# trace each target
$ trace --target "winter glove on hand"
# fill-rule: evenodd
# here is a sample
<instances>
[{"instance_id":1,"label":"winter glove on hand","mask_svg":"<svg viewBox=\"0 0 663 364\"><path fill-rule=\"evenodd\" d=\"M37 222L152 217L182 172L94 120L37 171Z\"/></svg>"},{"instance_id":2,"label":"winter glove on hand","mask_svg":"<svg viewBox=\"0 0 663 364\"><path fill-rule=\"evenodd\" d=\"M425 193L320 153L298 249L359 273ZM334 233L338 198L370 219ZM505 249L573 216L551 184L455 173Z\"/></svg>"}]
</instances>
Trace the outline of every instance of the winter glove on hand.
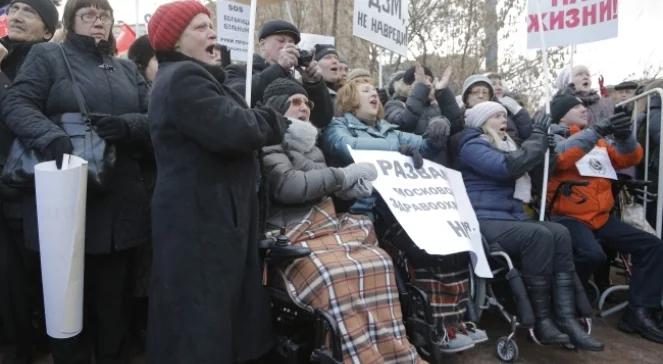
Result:
<instances>
[{"instance_id":1,"label":"winter glove on hand","mask_svg":"<svg viewBox=\"0 0 663 364\"><path fill-rule=\"evenodd\" d=\"M632 126L631 117L625 113L621 112L614 115L610 118L611 123L613 132L615 139L622 140L626 139L630 137L632 133Z\"/></svg>"},{"instance_id":2,"label":"winter glove on hand","mask_svg":"<svg viewBox=\"0 0 663 364\"><path fill-rule=\"evenodd\" d=\"M375 180L377 177L377 171L374 165L370 163L353 163L342 169L344 177L341 190L344 191L349 189L355 185L359 179L371 180Z\"/></svg>"},{"instance_id":3,"label":"winter glove on hand","mask_svg":"<svg viewBox=\"0 0 663 364\"><path fill-rule=\"evenodd\" d=\"M503 97L499 99L499 101L503 106L509 110L510 113L514 115L518 113L522 108L522 107L517 101L510 97L506 96Z\"/></svg>"},{"instance_id":4,"label":"winter glove on hand","mask_svg":"<svg viewBox=\"0 0 663 364\"><path fill-rule=\"evenodd\" d=\"M412 157L413 164L416 170L422 168L423 164L423 158L418 149L412 145L406 144L402 144L399 148L399 152L404 155Z\"/></svg>"},{"instance_id":5,"label":"winter glove on hand","mask_svg":"<svg viewBox=\"0 0 663 364\"><path fill-rule=\"evenodd\" d=\"M425 133L423 134L423 138L427 140L434 147L439 149L443 147L447 139L450 134L450 122L446 119L435 119L429 123Z\"/></svg>"},{"instance_id":6,"label":"winter glove on hand","mask_svg":"<svg viewBox=\"0 0 663 364\"><path fill-rule=\"evenodd\" d=\"M598 134L602 137L604 137L608 135L613 133L611 118L607 118L593 123L590 128L592 129Z\"/></svg>"},{"instance_id":7,"label":"winter glove on hand","mask_svg":"<svg viewBox=\"0 0 663 364\"><path fill-rule=\"evenodd\" d=\"M258 103L253 109L265 119L271 129L266 137L265 146L279 144L282 142L284 133L292 122L279 113L274 109L272 107L263 105L262 103Z\"/></svg>"},{"instance_id":8,"label":"winter glove on hand","mask_svg":"<svg viewBox=\"0 0 663 364\"><path fill-rule=\"evenodd\" d=\"M100 119L94 122L94 129L100 137L104 139L112 142L124 139L128 137L129 131L128 125L124 119L120 117L116 116L108 116Z\"/></svg>"},{"instance_id":9,"label":"winter glove on hand","mask_svg":"<svg viewBox=\"0 0 663 364\"><path fill-rule=\"evenodd\" d=\"M57 168L60 169L62 168L63 154L70 154L74 151L69 137L63 136L55 139L48 144L42 152L43 159L46 161L55 160Z\"/></svg>"},{"instance_id":10,"label":"winter glove on hand","mask_svg":"<svg viewBox=\"0 0 663 364\"><path fill-rule=\"evenodd\" d=\"M343 191L339 191L336 196L344 200L353 200L359 198L367 197L371 196L373 189L372 183L368 180L361 178L349 189Z\"/></svg>"},{"instance_id":11,"label":"winter glove on hand","mask_svg":"<svg viewBox=\"0 0 663 364\"><path fill-rule=\"evenodd\" d=\"M547 133L551 123L551 118L549 114L544 113L540 113L536 118L533 123L533 129L538 131L542 133Z\"/></svg>"},{"instance_id":12,"label":"winter glove on hand","mask_svg":"<svg viewBox=\"0 0 663 364\"><path fill-rule=\"evenodd\" d=\"M547 141L548 147L551 153L552 153L555 151L557 143L556 142L555 138L555 134L547 134Z\"/></svg>"}]
</instances>

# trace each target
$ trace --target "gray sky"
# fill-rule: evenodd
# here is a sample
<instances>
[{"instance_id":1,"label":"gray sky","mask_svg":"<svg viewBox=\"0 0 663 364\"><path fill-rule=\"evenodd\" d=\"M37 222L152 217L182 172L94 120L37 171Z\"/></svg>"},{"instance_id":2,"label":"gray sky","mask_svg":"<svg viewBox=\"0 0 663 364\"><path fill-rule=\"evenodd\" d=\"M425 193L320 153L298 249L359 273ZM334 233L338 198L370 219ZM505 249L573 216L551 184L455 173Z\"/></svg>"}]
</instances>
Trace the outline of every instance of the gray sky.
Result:
<instances>
[{"instance_id":1,"label":"gray sky","mask_svg":"<svg viewBox=\"0 0 663 364\"><path fill-rule=\"evenodd\" d=\"M661 39L663 28L660 24L660 18L663 14L663 0L657 0L619 1L619 36L613 39L578 45L574 63L588 65L594 76L594 85L597 85L596 77L601 74L606 78L606 84L617 84L633 73L637 76L641 75L644 68L663 65L663 43ZM136 3L139 4L139 16L141 23L144 15L152 12L161 4L170 0L111 0L117 20L121 20L131 24L136 23ZM512 39L516 52L521 53L534 54L526 49L526 30L525 17L523 16L518 32L513 35Z\"/></svg>"}]
</instances>

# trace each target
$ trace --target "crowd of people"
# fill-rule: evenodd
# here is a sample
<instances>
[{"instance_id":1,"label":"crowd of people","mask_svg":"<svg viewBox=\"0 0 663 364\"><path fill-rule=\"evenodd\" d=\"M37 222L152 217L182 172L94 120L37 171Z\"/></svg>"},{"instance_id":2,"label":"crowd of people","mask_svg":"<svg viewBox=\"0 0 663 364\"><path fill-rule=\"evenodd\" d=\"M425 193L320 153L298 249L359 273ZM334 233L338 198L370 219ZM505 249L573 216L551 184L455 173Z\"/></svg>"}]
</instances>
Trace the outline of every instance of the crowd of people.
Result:
<instances>
[{"instance_id":1,"label":"crowd of people","mask_svg":"<svg viewBox=\"0 0 663 364\"><path fill-rule=\"evenodd\" d=\"M355 163L347 148L400 152L420 169L424 158L461 171L482 234L491 248L507 252L519 266L534 315L532 327L540 344L570 344L582 350L601 351L605 346L578 322L577 301L587 300L585 288L608 259L606 249L631 255L632 270L627 307L617 328L663 344L662 296L663 244L658 237L628 224L612 214L614 179L591 171L597 160L621 178L657 178L661 97L653 96L648 104L615 108L615 104L662 85L663 81L622 83L612 88L593 89L590 70L584 66L561 69L549 110L528 110L497 73L470 75L459 90L450 89L451 67L438 73L418 63L392 75L386 88L376 89L371 72L351 66L333 44L317 44L310 62L300 58L300 29L285 20L270 20L261 26L252 70L230 62L227 50L219 45L209 9L195 0L174 1L158 7L147 24L148 34L135 40L126 57L116 57L113 8L108 0L67 0L61 19L51 0L13 0L7 9L8 35L0 40L0 163L10 159L15 141L61 168L63 156L75 150L62 122L80 119L116 151L106 189L88 188L85 225L84 330L68 339L45 337L35 185L13 185L3 178L0 187L0 328L9 345L2 363L30 364L38 353L50 352L55 363L127 363L143 343L148 363L224 363L260 361L273 350L275 343L267 283L276 281L298 307L326 312L335 324L344 362L424 362L405 324L400 298L403 279L428 296L435 344L442 353L461 352L489 339L470 313L470 254L430 255L412 241L371 184L379 176L372 163ZM264 266L258 242L285 234L298 258L274 268ZM540 222L531 207L547 198L549 219ZM647 222L655 225L656 203L647 204ZM243 99L248 72L252 83L250 105ZM541 181L545 157L550 164L548 181ZM407 265L407 276L400 276L396 264ZM646 166L642 158L647 144L651 155Z\"/></svg>"}]
</instances>

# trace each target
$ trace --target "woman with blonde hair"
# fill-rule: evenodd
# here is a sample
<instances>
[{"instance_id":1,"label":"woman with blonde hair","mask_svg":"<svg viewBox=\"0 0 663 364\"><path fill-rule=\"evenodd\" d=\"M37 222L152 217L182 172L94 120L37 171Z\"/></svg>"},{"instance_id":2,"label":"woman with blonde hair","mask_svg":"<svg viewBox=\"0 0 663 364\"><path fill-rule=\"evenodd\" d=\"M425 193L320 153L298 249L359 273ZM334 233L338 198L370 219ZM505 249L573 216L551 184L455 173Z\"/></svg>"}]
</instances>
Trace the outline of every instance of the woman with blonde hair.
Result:
<instances>
[{"instance_id":1,"label":"woman with blonde hair","mask_svg":"<svg viewBox=\"0 0 663 364\"><path fill-rule=\"evenodd\" d=\"M382 245L388 242L405 253L407 260L414 268L410 273L415 276L411 281L428 294L433 309L437 335L439 335L438 351L450 353L472 348L476 343L488 340L484 332L462 322L468 298L468 255L464 253L451 256L433 256L418 248L405 233L382 200L375 193L369 197L357 199L349 210L354 213L367 215L373 218L379 239ZM431 121L422 136L400 131L397 126L384 120L384 111L370 77L355 77L337 92L336 106L338 117L334 118L322 135L322 148L330 166L343 167L353 163L347 145L354 149L396 151L412 156L415 168L420 168L423 163L423 157L434 158L443 150L447 143L448 126L440 120Z\"/></svg>"},{"instance_id":2,"label":"woman with blonde hair","mask_svg":"<svg viewBox=\"0 0 663 364\"><path fill-rule=\"evenodd\" d=\"M465 120L467 128L460 139L458 158L466 189L480 224L481 232L490 244L497 245L510 255L519 259L523 276L534 312L535 320L534 330L539 341L543 344L566 344L570 342L580 349L595 351L603 351L603 344L589 336L579 324L576 318L576 285L579 281L575 274L571 237L567 229L560 224L553 222L541 222L532 220L524 213L523 204L531 201L531 180L527 173L542 163L548 145L546 132L550 123L550 117L544 114L535 121L531 136L518 147L507 133L507 109L497 102L487 101L476 105L467 111ZM554 313L550 306L554 302Z\"/></svg>"}]
</instances>

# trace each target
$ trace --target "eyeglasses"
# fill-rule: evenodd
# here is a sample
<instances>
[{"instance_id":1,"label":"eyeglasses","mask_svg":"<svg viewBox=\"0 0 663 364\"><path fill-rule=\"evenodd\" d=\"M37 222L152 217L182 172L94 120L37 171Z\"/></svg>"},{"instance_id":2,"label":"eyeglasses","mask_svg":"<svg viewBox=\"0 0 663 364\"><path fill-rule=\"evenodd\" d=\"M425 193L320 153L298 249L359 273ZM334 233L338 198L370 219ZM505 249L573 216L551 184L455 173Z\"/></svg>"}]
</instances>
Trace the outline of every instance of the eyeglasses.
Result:
<instances>
[{"instance_id":1,"label":"eyeglasses","mask_svg":"<svg viewBox=\"0 0 663 364\"><path fill-rule=\"evenodd\" d=\"M301 98L293 98L288 100L288 102L290 106L299 107L303 104L306 104L308 108L312 110L314 107L314 102L310 100Z\"/></svg>"},{"instance_id":2,"label":"eyeglasses","mask_svg":"<svg viewBox=\"0 0 663 364\"><path fill-rule=\"evenodd\" d=\"M87 24L91 24L95 23L98 18L102 23L103 24L111 24L113 21L113 19L109 14L105 13L100 14L100 15L94 12L88 12L80 15L80 19L85 23Z\"/></svg>"},{"instance_id":3,"label":"eyeglasses","mask_svg":"<svg viewBox=\"0 0 663 364\"><path fill-rule=\"evenodd\" d=\"M7 9L6 13L7 17L15 15L19 12L23 13L25 18L29 20L34 20L38 18L38 15L34 9L27 5L23 7L19 6L18 4L14 4Z\"/></svg>"}]
</instances>

